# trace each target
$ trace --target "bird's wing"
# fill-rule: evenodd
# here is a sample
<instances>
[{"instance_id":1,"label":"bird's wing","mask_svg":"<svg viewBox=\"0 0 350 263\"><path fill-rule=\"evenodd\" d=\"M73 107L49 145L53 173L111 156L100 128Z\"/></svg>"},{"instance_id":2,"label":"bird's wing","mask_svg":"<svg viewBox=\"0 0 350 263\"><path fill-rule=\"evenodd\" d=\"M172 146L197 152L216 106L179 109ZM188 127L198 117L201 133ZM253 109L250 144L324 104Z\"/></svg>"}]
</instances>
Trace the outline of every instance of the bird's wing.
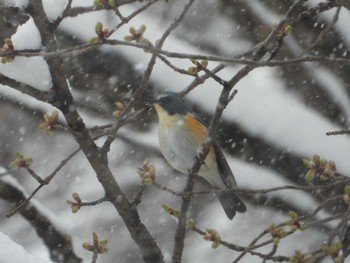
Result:
<instances>
[{"instance_id":1,"label":"bird's wing","mask_svg":"<svg viewBox=\"0 0 350 263\"><path fill-rule=\"evenodd\" d=\"M222 179L226 186L227 186L230 188L237 186L234 176L224 156L222 151L216 143L214 143L214 146L216 155L216 159L218 167L219 172Z\"/></svg>"},{"instance_id":2,"label":"bird's wing","mask_svg":"<svg viewBox=\"0 0 350 263\"><path fill-rule=\"evenodd\" d=\"M218 170L221 177L225 185L229 188L231 188L237 186L234 176L228 164L222 151L218 145L214 141L213 147L215 151L215 154L217 165ZM194 119L190 114L187 114L187 121L189 126L193 131L194 133L198 135L201 142L201 143L205 140L208 135L208 130L205 123L199 116L192 112L192 115L196 116L195 117Z\"/></svg>"}]
</instances>

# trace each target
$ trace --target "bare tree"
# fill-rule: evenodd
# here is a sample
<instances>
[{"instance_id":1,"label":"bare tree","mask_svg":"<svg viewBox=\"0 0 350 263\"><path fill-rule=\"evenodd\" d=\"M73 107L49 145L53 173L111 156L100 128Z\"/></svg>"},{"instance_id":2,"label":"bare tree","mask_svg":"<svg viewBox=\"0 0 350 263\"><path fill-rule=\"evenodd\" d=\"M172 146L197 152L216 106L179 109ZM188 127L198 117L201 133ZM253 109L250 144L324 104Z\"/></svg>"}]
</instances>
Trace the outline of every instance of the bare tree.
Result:
<instances>
[{"instance_id":1,"label":"bare tree","mask_svg":"<svg viewBox=\"0 0 350 263\"><path fill-rule=\"evenodd\" d=\"M335 262L345 262L350 250L349 234L350 224L350 179L337 170L335 162L321 159L317 154L307 159L268 142L265 138L253 136L238 125L221 120L225 109L239 99L239 84L256 69L266 67L279 67L279 73L286 81L286 86L327 119L344 128L340 131L329 131L328 135L350 133L347 128L348 104L334 103L340 96L324 89L321 76L317 80L309 68L319 64L324 72L332 71L346 87L345 95L349 96L349 44L336 27L341 11L349 18L349 5L347 1L326 1L313 5L306 0L267 3L255 1L220 1L214 4L207 1L173 1L97 0L90 6L74 6L72 0L68 0L57 17L52 19L45 8L46 2L30 0L22 7L1 3L1 39L4 43L0 53L4 65L15 65L19 59L41 58L45 63L50 79L47 87L21 79L21 68L15 69L18 78L0 67L1 100L1 116L4 120L2 166L9 168L0 176L0 197L16 206L6 214L9 218L18 213L28 220L48 249L52 260L58 262L82 262L74 248L69 233L64 233L32 200L44 189L56 184L64 195L73 194L66 207L76 213L86 206L102 206L108 204L114 208L113 218L126 229L140 254L129 259L141 258L145 262L184 262L186 236L191 233L201 236L216 248L220 245L232 251L230 262L238 262L253 257L263 262L320 262L331 259ZM186 76L190 81L178 92L183 96L200 89L204 82L213 81L220 92L213 115L202 110L202 116L208 120L209 135L195 159L183 190L164 185L165 180L159 178L157 165L146 160L139 169L131 165L126 165L141 176L142 182L135 185L123 185L121 164L114 160L123 154L112 146L120 141L133 146L140 155L136 159L158 156L158 151L140 140L131 140L124 132L151 130L147 124L153 121L152 110L146 101L165 88L151 79L157 70L156 61L180 76ZM193 213L189 212L193 199L209 197L218 190L208 188L196 176L214 141L218 142L231 153L279 172L293 183L277 187L252 190L248 187L226 190L239 193L251 205L249 209L262 206L281 211L290 218L264 227L263 231L254 234L255 238L239 244L223 240L215 225L202 230L196 204ZM61 134L70 138L74 147L47 166L33 167L33 157L19 153L13 157L17 149L11 144L6 143L6 136L10 138L10 129L23 129L23 123L26 131L42 129L48 134ZM244 25L244 37L252 40L254 45L237 55L227 54L217 41L203 41L204 38L216 38L201 32L210 26L209 16L203 14L212 8L228 21ZM70 173L67 164L78 155L94 170L88 176L96 178L96 188L102 186L102 195L94 201L83 201L83 193L66 193L64 177L57 183L59 173ZM157 187L161 193L180 200L178 208L163 203L164 210L176 221L172 231L166 228L167 243L157 239L157 223L142 215ZM95 22L94 35L87 43L79 43L61 28L74 27L70 19L100 12L107 22ZM279 249L287 237L314 230L327 233L323 240L314 241L313 248L305 251L293 250L295 254L284 254ZM29 20L33 21L40 37L40 48L32 49L18 48L11 35ZM172 19L158 40L148 37L147 21L137 29L130 25L145 12ZM203 54L190 53L164 48L177 28L186 28L189 35L200 36L187 41L202 48ZM271 198L268 194L295 190L311 195L317 202L310 212L277 196ZM92 262L97 262L99 254L113 253L113 243L103 240L91 229L93 241L82 243L83 248L92 253ZM106 54L102 50L112 47L122 48L123 52L132 53L140 50L150 56L141 71L120 54ZM8 177L19 168L33 178L19 179L29 195ZM264 25L267 14L262 7L279 13L279 23ZM26 104L17 94L11 97L7 91L17 91L34 100ZM240 68L229 76L220 73L233 65ZM330 21L323 21L322 13L335 10ZM55 110L49 113L35 106L44 103ZM122 27L129 27L129 35L119 36ZM188 68L179 67L176 61L186 61ZM23 141L31 140L27 132L23 132ZM204 12L197 20L194 14L198 10ZM321 97L318 103L313 103L313 97ZM301 89L304 82L309 82L307 89ZM233 139L239 147L230 147ZM20 113L10 114L14 108ZM52 142L52 136L43 140ZM180 38L189 37L178 33ZM21 113L25 116L16 120ZM261 247L269 252L261 252ZM203 186L195 188L195 184Z\"/></svg>"}]
</instances>

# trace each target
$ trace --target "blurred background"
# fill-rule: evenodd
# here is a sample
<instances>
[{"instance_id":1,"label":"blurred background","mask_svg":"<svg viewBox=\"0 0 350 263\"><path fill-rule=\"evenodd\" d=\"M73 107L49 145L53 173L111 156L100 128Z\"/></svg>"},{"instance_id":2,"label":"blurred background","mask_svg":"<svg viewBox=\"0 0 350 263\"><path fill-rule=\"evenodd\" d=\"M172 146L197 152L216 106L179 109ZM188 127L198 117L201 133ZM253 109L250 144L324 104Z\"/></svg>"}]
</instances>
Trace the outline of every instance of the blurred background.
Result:
<instances>
[{"instance_id":1,"label":"blurred background","mask_svg":"<svg viewBox=\"0 0 350 263\"><path fill-rule=\"evenodd\" d=\"M324 63L303 63L255 69L236 86L238 93L224 113L217 137L240 187L246 189L269 188L288 184L305 185L303 157L310 160L315 153L337 164L338 172L346 176L350 174L349 160L350 146L349 135L327 137L325 132L349 128L350 104L350 66L346 64ZM195 2L185 19L164 44L164 50L188 54L204 54L231 57L250 51L269 34L274 24L279 22L294 1L224 0L216 1L203 0ZM103 190L84 156L80 152L63 169L50 184L37 193L35 200L41 208L64 233L70 234L77 254L89 263L92 256L81 248L81 243L90 240L92 231L109 240L110 252L99 257L99 262L142 262L138 249L112 206L105 203L94 207L84 208L74 215L66 203L73 192L78 192L84 201L91 201L103 197ZM80 113L88 127L113 123L114 101L127 103L138 86L151 55L141 49L117 46L104 46L91 52L63 58L64 68ZM28 97L0 84L0 165L6 169L19 151L34 158L33 169L44 178L68 155L78 147L69 132L55 132L51 137L38 128L44 114L53 110L51 106ZM196 195L189 214L201 228L217 228L223 240L246 246L271 223L277 224L286 220L290 209L306 215L323 201L310 194L299 191L286 190L263 195L242 195L248 206L246 214L238 214L231 222L227 219L217 199L209 195ZM121 129L109 155L111 166L118 182L131 199L142 183L136 172L146 158L157 167L156 182L180 192L186 182L186 177L173 170L163 159L158 148L156 114L153 110L138 121L128 124ZM334 8L296 24L275 59L281 60L302 55L314 55L349 58L350 38L347 27L350 23L350 11L344 7L339 10ZM182 199L148 185L139 208L141 218L162 248L166 261L170 261L176 223L162 208L162 204L180 207ZM138 28L144 23L147 27L145 35L153 44L160 38L170 23L179 15L187 1L158 1L114 33L111 38L123 40L131 26ZM11 35L16 49L39 48L40 42L32 20L13 5L21 5L21 1L2 1L0 3L0 42ZM90 13L67 18L62 22L56 35L60 48L70 47L85 43L95 35L94 28L98 20L109 28L115 27L120 21L113 11L95 11ZM43 90L50 88L50 80L43 60L36 58L16 58L14 62L0 65L0 72ZM19 214L11 218L0 217L0 229L31 253L48 259L48 253L33 229ZM232 262L238 253L222 247L212 250L211 245L195 233L189 232L183 262ZM193 77L175 72L162 62L157 60L145 98L156 96L165 91L182 91L193 81ZM297 233L281 242L277 254L291 256L296 249L309 251L317 248L331 230L333 224L325 224L302 233ZM221 86L210 79L189 93L185 98L208 124L221 91ZM38 185L25 171L14 171L9 175L16 178L28 194ZM44 5L48 18L55 19L64 8L66 1L44 0ZM224 79L229 79L243 66L234 63L217 74ZM142 1L120 7L120 13L126 17L145 3ZM192 65L191 60L169 59L174 65L185 70ZM0 212L3 216L13 208L13 204L0 200ZM93 1L73 1L73 8L93 5ZM196 190L208 189L208 185L200 179L196 182ZM245 256L241 262L261 262L259 258ZM316 6L320 1L307 1L305 9ZM330 210L324 209L315 218L321 218L329 214ZM214 68L219 63L209 62L208 69ZM264 247L259 251L268 253L272 247ZM142 100L135 106L142 108Z\"/></svg>"}]
</instances>

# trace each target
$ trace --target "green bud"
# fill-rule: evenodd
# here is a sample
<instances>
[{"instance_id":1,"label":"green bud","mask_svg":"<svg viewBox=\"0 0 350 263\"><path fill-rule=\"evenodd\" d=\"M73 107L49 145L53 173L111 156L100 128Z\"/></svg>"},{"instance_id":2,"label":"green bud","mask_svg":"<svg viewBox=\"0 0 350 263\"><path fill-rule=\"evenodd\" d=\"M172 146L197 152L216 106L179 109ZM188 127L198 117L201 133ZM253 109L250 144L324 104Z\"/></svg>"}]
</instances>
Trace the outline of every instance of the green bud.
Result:
<instances>
[{"instance_id":1,"label":"green bud","mask_svg":"<svg viewBox=\"0 0 350 263\"><path fill-rule=\"evenodd\" d=\"M149 170L149 175L154 178L154 177L156 174L156 169L154 165L150 165Z\"/></svg>"},{"instance_id":2,"label":"green bud","mask_svg":"<svg viewBox=\"0 0 350 263\"><path fill-rule=\"evenodd\" d=\"M342 243L338 241L337 243L336 241L335 245L334 243L336 251L339 251L342 247Z\"/></svg>"},{"instance_id":3,"label":"green bud","mask_svg":"<svg viewBox=\"0 0 350 263\"><path fill-rule=\"evenodd\" d=\"M17 160L13 161L9 164L9 166L11 169L19 168L17 164Z\"/></svg>"},{"instance_id":4,"label":"green bud","mask_svg":"<svg viewBox=\"0 0 350 263\"><path fill-rule=\"evenodd\" d=\"M103 24L101 22L97 22L96 26L95 27L95 31L97 35L100 35L102 32L103 28Z\"/></svg>"},{"instance_id":5,"label":"green bud","mask_svg":"<svg viewBox=\"0 0 350 263\"><path fill-rule=\"evenodd\" d=\"M25 162L27 166L28 166L32 165L33 161L34 160L30 157L26 157Z\"/></svg>"},{"instance_id":6,"label":"green bud","mask_svg":"<svg viewBox=\"0 0 350 263\"><path fill-rule=\"evenodd\" d=\"M23 158L23 155L19 152L16 153L16 158L20 160L24 159Z\"/></svg>"},{"instance_id":7,"label":"green bud","mask_svg":"<svg viewBox=\"0 0 350 263\"><path fill-rule=\"evenodd\" d=\"M144 24L142 25L141 26L138 31L138 33L142 35L146 30L146 26Z\"/></svg>"},{"instance_id":8,"label":"green bud","mask_svg":"<svg viewBox=\"0 0 350 263\"><path fill-rule=\"evenodd\" d=\"M100 41L101 40L97 37L93 37L95 38L91 38L89 41L90 44L94 45L99 43Z\"/></svg>"},{"instance_id":9,"label":"green bud","mask_svg":"<svg viewBox=\"0 0 350 263\"><path fill-rule=\"evenodd\" d=\"M189 74L194 75L198 73L198 71L197 67L189 67L187 71Z\"/></svg>"},{"instance_id":10,"label":"green bud","mask_svg":"<svg viewBox=\"0 0 350 263\"><path fill-rule=\"evenodd\" d=\"M81 203L81 199L78 193L74 192L73 194L72 192L72 197L76 202Z\"/></svg>"},{"instance_id":11,"label":"green bud","mask_svg":"<svg viewBox=\"0 0 350 263\"><path fill-rule=\"evenodd\" d=\"M108 0L108 5L112 7L112 8L116 7L116 5L115 0Z\"/></svg>"},{"instance_id":12,"label":"green bud","mask_svg":"<svg viewBox=\"0 0 350 263\"><path fill-rule=\"evenodd\" d=\"M165 211L169 213L171 210L172 209L169 205L163 204L162 206Z\"/></svg>"},{"instance_id":13,"label":"green bud","mask_svg":"<svg viewBox=\"0 0 350 263\"><path fill-rule=\"evenodd\" d=\"M95 6L99 6L103 4L102 3L101 0L95 0L94 3Z\"/></svg>"},{"instance_id":14,"label":"green bud","mask_svg":"<svg viewBox=\"0 0 350 263\"><path fill-rule=\"evenodd\" d=\"M316 154L315 154L312 159L314 163L321 161L320 160L320 156Z\"/></svg>"},{"instance_id":15,"label":"green bud","mask_svg":"<svg viewBox=\"0 0 350 263\"><path fill-rule=\"evenodd\" d=\"M268 228L269 230L270 231L275 229L275 225L273 223L271 224L270 224Z\"/></svg>"},{"instance_id":16,"label":"green bud","mask_svg":"<svg viewBox=\"0 0 350 263\"><path fill-rule=\"evenodd\" d=\"M306 159L302 159L304 165L308 168L312 168L313 162Z\"/></svg>"},{"instance_id":17,"label":"green bud","mask_svg":"<svg viewBox=\"0 0 350 263\"><path fill-rule=\"evenodd\" d=\"M289 216L290 216L292 220L298 220L298 216L296 212L292 210L289 211Z\"/></svg>"},{"instance_id":18,"label":"green bud","mask_svg":"<svg viewBox=\"0 0 350 263\"><path fill-rule=\"evenodd\" d=\"M310 182L314 179L315 175L313 171L311 170L310 170L306 173L305 177L306 181Z\"/></svg>"},{"instance_id":19,"label":"green bud","mask_svg":"<svg viewBox=\"0 0 350 263\"><path fill-rule=\"evenodd\" d=\"M206 229L206 233L207 231L210 235L214 236L212 235L217 235L218 234L217 230L213 229Z\"/></svg>"},{"instance_id":20,"label":"green bud","mask_svg":"<svg viewBox=\"0 0 350 263\"><path fill-rule=\"evenodd\" d=\"M212 248L215 249L219 247L220 243L218 242L213 242L212 244Z\"/></svg>"},{"instance_id":21,"label":"green bud","mask_svg":"<svg viewBox=\"0 0 350 263\"><path fill-rule=\"evenodd\" d=\"M279 229L278 235L281 239L282 238L286 237L287 234L282 227Z\"/></svg>"},{"instance_id":22,"label":"green bud","mask_svg":"<svg viewBox=\"0 0 350 263\"><path fill-rule=\"evenodd\" d=\"M137 30L133 27L130 27L129 32L133 35L137 35L138 34Z\"/></svg>"},{"instance_id":23,"label":"green bud","mask_svg":"<svg viewBox=\"0 0 350 263\"><path fill-rule=\"evenodd\" d=\"M82 245L83 248L88 251L93 251L94 249L94 247L88 242L84 242Z\"/></svg>"},{"instance_id":24,"label":"green bud","mask_svg":"<svg viewBox=\"0 0 350 263\"><path fill-rule=\"evenodd\" d=\"M320 161L320 165L323 169L324 168L327 166L328 162L327 160L323 159Z\"/></svg>"},{"instance_id":25,"label":"green bud","mask_svg":"<svg viewBox=\"0 0 350 263\"><path fill-rule=\"evenodd\" d=\"M97 22L97 23L95 27L95 31L97 35L101 34L103 29L103 24L101 22Z\"/></svg>"},{"instance_id":26,"label":"green bud","mask_svg":"<svg viewBox=\"0 0 350 263\"><path fill-rule=\"evenodd\" d=\"M202 60L201 62L201 66L204 68L206 68L208 65L208 61L206 60Z\"/></svg>"},{"instance_id":27,"label":"green bud","mask_svg":"<svg viewBox=\"0 0 350 263\"><path fill-rule=\"evenodd\" d=\"M178 218L180 214L180 211L177 209L173 209L172 214L174 216Z\"/></svg>"},{"instance_id":28,"label":"green bud","mask_svg":"<svg viewBox=\"0 0 350 263\"><path fill-rule=\"evenodd\" d=\"M280 238L276 237L273 239L273 244L278 245L280 241Z\"/></svg>"},{"instance_id":29,"label":"green bud","mask_svg":"<svg viewBox=\"0 0 350 263\"><path fill-rule=\"evenodd\" d=\"M334 170L327 168L325 168L324 171L324 173L330 176L334 176L335 173Z\"/></svg>"},{"instance_id":30,"label":"green bud","mask_svg":"<svg viewBox=\"0 0 350 263\"><path fill-rule=\"evenodd\" d=\"M350 185L346 185L344 189L344 193L346 194L350 194Z\"/></svg>"},{"instance_id":31,"label":"green bud","mask_svg":"<svg viewBox=\"0 0 350 263\"><path fill-rule=\"evenodd\" d=\"M139 38L140 43L144 44L145 45L150 45L150 41L146 38L142 37Z\"/></svg>"},{"instance_id":32,"label":"green bud","mask_svg":"<svg viewBox=\"0 0 350 263\"><path fill-rule=\"evenodd\" d=\"M143 181L144 184L147 185L152 185L153 181L150 177L145 177Z\"/></svg>"},{"instance_id":33,"label":"green bud","mask_svg":"<svg viewBox=\"0 0 350 263\"><path fill-rule=\"evenodd\" d=\"M116 118L120 118L121 114L122 115L121 111L117 110L118 111L114 111L112 114L112 116Z\"/></svg>"},{"instance_id":34,"label":"green bud","mask_svg":"<svg viewBox=\"0 0 350 263\"><path fill-rule=\"evenodd\" d=\"M101 253L102 253L104 254L109 252L108 244L108 240L101 240L99 244Z\"/></svg>"},{"instance_id":35,"label":"green bud","mask_svg":"<svg viewBox=\"0 0 350 263\"><path fill-rule=\"evenodd\" d=\"M120 111L124 111L125 109L124 104L118 101L114 103L116 104L115 105L116 109Z\"/></svg>"},{"instance_id":36,"label":"green bud","mask_svg":"<svg viewBox=\"0 0 350 263\"><path fill-rule=\"evenodd\" d=\"M81 206L79 204L75 203L71 205L71 209L72 213L76 213L80 210Z\"/></svg>"},{"instance_id":37,"label":"green bud","mask_svg":"<svg viewBox=\"0 0 350 263\"><path fill-rule=\"evenodd\" d=\"M195 226L194 220L192 219L188 219L190 220L187 220L186 224L188 228L194 228Z\"/></svg>"},{"instance_id":38,"label":"green bud","mask_svg":"<svg viewBox=\"0 0 350 263\"><path fill-rule=\"evenodd\" d=\"M125 41L132 42L134 39L134 37L129 35L127 36L125 36L124 39Z\"/></svg>"},{"instance_id":39,"label":"green bud","mask_svg":"<svg viewBox=\"0 0 350 263\"><path fill-rule=\"evenodd\" d=\"M99 237L98 239L98 235L94 232L92 233L93 239L93 241L94 243L98 243Z\"/></svg>"},{"instance_id":40,"label":"green bud","mask_svg":"<svg viewBox=\"0 0 350 263\"><path fill-rule=\"evenodd\" d=\"M328 162L328 168L334 171L336 171L336 166L335 162L331 160L331 161Z\"/></svg>"},{"instance_id":41,"label":"green bud","mask_svg":"<svg viewBox=\"0 0 350 263\"><path fill-rule=\"evenodd\" d=\"M207 234L203 236L203 239L207 241L211 240L211 235Z\"/></svg>"}]
</instances>

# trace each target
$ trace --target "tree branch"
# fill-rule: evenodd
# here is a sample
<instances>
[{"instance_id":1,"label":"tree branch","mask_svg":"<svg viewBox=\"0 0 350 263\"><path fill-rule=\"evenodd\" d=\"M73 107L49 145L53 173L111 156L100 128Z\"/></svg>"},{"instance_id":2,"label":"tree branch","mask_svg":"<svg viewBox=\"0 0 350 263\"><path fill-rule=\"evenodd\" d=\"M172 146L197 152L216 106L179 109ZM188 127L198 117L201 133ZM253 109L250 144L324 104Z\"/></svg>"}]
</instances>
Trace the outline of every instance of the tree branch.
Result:
<instances>
[{"instance_id":1,"label":"tree branch","mask_svg":"<svg viewBox=\"0 0 350 263\"><path fill-rule=\"evenodd\" d=\"M8 86L23 93L32 97L38 100L46 102L47 98L48 93L34 88L32 86L25 84L13 79L6 76L0 73L0 84Z\"/></svg>"},{"instance_id":2,"label":"tree branch","mask_svg":"<svg viewBox=\"0 0 350 263\"><path fill-rule=\"evenodd\" d=\"M144 261L153 263L158 262L163 262L163 256L155 240L140 220L139 215L137 211L128 200L116 181L108 165L107 156L97 147L77 110L63 71L61 60L56 58L48 58L47 61L52 77L52 84L53 95L50 102L61 110L65 117L71 132L74 136L76 140L96 174L99 181L103 187L107 198L111 202L122 218L132 237L141 250ZM47 19L43 17L45 13L41 4L34 0L30 0L27 10L33 18L36 25L42 37L43 45L50 50L57 50L57 44L53 34L49 30L49 25Z\"/></svg>"},{"instance_id":3,"label":"tree branch","mask_svg":"<svg viewBox=\"0 0 350 263\"><path fill-rule=\"evenodd\" d=\"M50 253L51 259L56 262L66 262L77 263L82 262L82 259L77 256L74 252L70 237L69 236L58 231L58 230L47 217L38 210L31 202L27 202L27 204L23 210L22 208L19 212L33 227L39 236L43 241L47 247ZM27 200L24 194L18 189L4 180L0 178L0 198L12 203L18 204L22 203Z\"/></svg>"},{"instance_id":4,"label":"tree branch","mask_svg":"<svg viewBox=\"0 0 350 263\"><path fill-rule=\"evenodd\" d=\"M39 177L39 181L37 178L35 179L40 183L38 187L24 200L16 206L14 210L7 214L6 213L7 218L12 216L22 209L22 208L26 206L29 201L33 198L38 191L46 185L48 185L51 181L56 175L68 162L70 160L80 151L80 148L79 148L73 152L67 157L63 160L61 162L54 170L51 174L46 177L47 178L42 179L36 173L29 168L27 168L27 171L32 174L33 177ZM34 173L36 175L34 176L33 175Z\"/></svg>"}]
</instances>

